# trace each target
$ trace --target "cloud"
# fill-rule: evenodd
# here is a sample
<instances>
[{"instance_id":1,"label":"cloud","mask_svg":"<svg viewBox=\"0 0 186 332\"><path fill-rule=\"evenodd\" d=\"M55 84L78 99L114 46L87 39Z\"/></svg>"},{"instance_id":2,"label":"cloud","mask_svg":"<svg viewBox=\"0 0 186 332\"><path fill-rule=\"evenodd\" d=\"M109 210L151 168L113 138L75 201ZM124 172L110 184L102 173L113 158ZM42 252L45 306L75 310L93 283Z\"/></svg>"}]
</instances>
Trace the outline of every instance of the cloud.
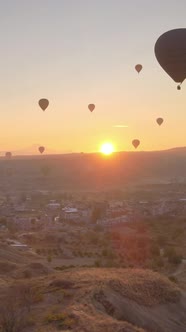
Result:
<instances>
[{"instance_id":1,"label":"cloud","mask_svg":"<svg viewBox=\"0 0 186 332\"><path fill-rule=\"evenodd\" d=\"M128 125L115 125L112 127L117 128L128 128Z\"/></svg>"}]
</instances>

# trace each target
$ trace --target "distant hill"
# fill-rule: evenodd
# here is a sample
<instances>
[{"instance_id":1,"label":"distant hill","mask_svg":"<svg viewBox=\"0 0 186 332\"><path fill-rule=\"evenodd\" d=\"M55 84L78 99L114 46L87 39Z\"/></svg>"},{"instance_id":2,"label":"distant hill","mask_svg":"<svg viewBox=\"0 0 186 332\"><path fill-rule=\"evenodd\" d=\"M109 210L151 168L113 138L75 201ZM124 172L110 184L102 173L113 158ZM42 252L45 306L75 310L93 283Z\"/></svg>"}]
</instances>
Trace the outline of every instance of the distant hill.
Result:
<instances>
[{"instance_id":1,"label":"distant hill","mask_svg":"<svg viewBox=\"0 0 186 332\"><path fill-rule=\"evenodd\" d=\"M122 152L114 153L112 156L106 157L99 154L87 154L83 153L79 154L48 155L36 156L20 156L14 157L10 160L0 159L0 181L2 189L8 185L12 188L23 189L38 189L81 190L102 190L110 188L115 188L122 187L129 183L166 183L186 180L186 147L162 151L144 152Z\"/></svg>"},{"instance_id":2,"label":"distant hill","mask_svg":"<svg viewBox=\"0 0 186 332\"><path fill-rule=\"evenodd\" d=\"M21 149L17 150L13 150L12 153L15 156L27 156L39 154L38 149L38 148L43 145L41 144L32 144L34 145ZM47 154L54 154L57 152L53 149L47 148L46 149ZM0 154L3 156L5 156L6 151L0 151Z\"/></svg>"}]
</instances>

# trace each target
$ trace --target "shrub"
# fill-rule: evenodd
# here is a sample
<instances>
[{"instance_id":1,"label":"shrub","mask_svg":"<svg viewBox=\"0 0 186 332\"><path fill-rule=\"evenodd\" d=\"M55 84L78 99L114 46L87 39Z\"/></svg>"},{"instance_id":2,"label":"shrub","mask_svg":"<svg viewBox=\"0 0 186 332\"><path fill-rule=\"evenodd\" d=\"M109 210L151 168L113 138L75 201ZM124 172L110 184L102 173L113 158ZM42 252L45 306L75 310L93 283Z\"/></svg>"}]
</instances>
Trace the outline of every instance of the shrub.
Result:
<instances>
[{"instance_id":1,"label":"shrub","mask_svg":"<svg viewBox=\"0 0 186 332\"><path fill-rule=\"evenodd\" d=\"M158 246L154 244L153 246L152 244L151 250L151 254L154 256L160 256L160 250Z\"/></svg>"},{"instance_id":2,"label":"shrub","mask_svg":"<svg viewBox=\"0 0 186 332\"><path fill-rule=\"evenodd\" d=\"M101 262L98 260L96 260L94 264L95 267L101 267Z\"/></svg>"},{"instance_id":3,"label":"shrub","mask_svg":"<svg viewBox=\"0 0 186 332\"><path fill-rule=\"evenodd\" d=\"M23 271L23 278L28 279L30 279L32 276L32 272L30 270L27 270Z\"/></svg>"},{"instance_id":4,"label":"shrub","mask_svg":"<svg viewBox=\"0 0 186 332\"><path fill-rule=\"evenodd\" d=\"M24 283L20 283L15 286L12 287L11 292L16 298L18 300L22 307L25 307L29 312L31 309L31 307L32 305L40 302L43 301L43 295L39 289L35 287L33 283L29 282L22 282Z\"/></svg>"},{"instance_id":5,"label":"shrub","mask_svg":"<svg viewBox=\"0 0 186 332\"><path fill-rule=\"evenodd\" d=\"M168 259L168 262L172 264L175 264L176 265L181 263L182 261L182 256L178 254L174 248L167 248L165 251L165 255Z\"/></svg>"},{"instance_id":6,"label":"shrub","mask_svg":"<svg viewBox=\"0 0 186 332\"><path fill-rule=\"evenodd\" d=\"M23 303L21 300L21 295L14 287L7 292L6 291L6 295L2 300L0 306L0 331L5 332L20 332L26 328L24 327L27 327L31 325L31 321L29 319L27 304L28 303Z\"/></svg>"},{"instance_id":7,"label":"shrub","mask_svg":"<svg viewBox=\"0 0 186 332\"><path fill-rule=\"evenodd\" d=\"M166 242L166 237L163 235L158 236L158 240L157 238L158 243L160 246L164 246Z\"/></svg>"},{"instance_id":8,"label":"shrub","mask_svg":"<svg viewBox=\"0 0 186 332\"><path fill-rule=\"evenodd\" d=\"M64 298L64 294L63 290L59 290L61 291L57 291L56 296L58 305L59 304L61 304L63 302Z\"/></svg>"},{"instance_id":9,"label":"shrub","mask_svg":"<svg viewBox=\"0 0 186 332\"><path fill-rule=\"evenodd\" d=\"M154 261L155 265L160 268L164 266L164 261L162 257L156 257L156 259Z\"/></svg>"},{"instance_id":10,"label":"shrub","mask_svg":"<svg viewBox=\"0 0 186 332\"><path fill-rule=\"evenodd\" d=\"M173 276L169 276L169 280L172 282L177 283L178 281L176 277L172 275Z\"/></svg>"},{"instance_id":11,"label":"shrub","mask_svg":"<svg viewBox=\"0 0 186 332\"><path fill-rule=\"evenodd\" d=\"M183 233L183 229L181 228L177 228L174 232L173 236L172 234L172 239L175 240L179 238Z\"/></svg>"},{"instance_id":12,"label":"shrub","mask_svg":"<svg viewBox=\"0 0 186 332\"><path fill-rule=\"evenodd\" d=\"M68 314L64 313L49 313L45 318L45 322L49 324L54 323L57 327L58 328L72 328L75 324L75 323L74 319L69 316Z\"/></svg>"},{"instance_id":13,"label":"shrub","mask_svg":"<svg viewBox=\"0 0 186 332\"><path fill-rule=\"evenodd\" d=\"M55 270L57 270L61 271L66 269L68 267L64 265L65 266L61 266L55 267Z\"/></svg>"},{"instance_id":14,"label":"shrub","mask_svg":"<svg viewBox=\"0 0 186 332\"><path fill-rule=\"evenodd\" d=\"M174 256L170 256L168 259L169 262L176 265L181 264L182 260L182 259L181 255L175 254Z\"/></svg>"},{"instance_id":15,"label":"shrub","mask_svg":"<svg viewBox=\"0 0 186 332\"><path fill-rule=\"evenodd\" d=\"M71 293L70 291L65 289L60 289L62 290L58 290L56 293L57 302L59 303L59 304L63 302L64 298L68 298L71 297Z\"/></svg>"},{"instance_id":16,"label":"shrub","mask_svg":"<svg viewBox=\"0 0 186 332\"><path fill-rule=\"evenodd\" d=\"M47 257L48 264L49 263L53 262L52 261L52 258L49 254Z\"/></svg>"},{"instance_id":17,"label":"shrub","mask_svg":"<svg viewBox=\"0 0 186 332\"><path fill-rule=\"evenodd\" d=\"M102 256L106 256L104 257L108 256L108 250L107 249L103 249L102 252Z\"/></svg>"},{"instance_id":18,"label":"shrub","mask_svg":"<svg viewBox=\"0 0 186 332\"><path fill-rule=\"evenodd\" d=\"M24 311L19 307L12 301L13 302L8 304L4 302L4 304L2 308L0 308L0 327L2 332L18 332L22 331L25 327L28 319Z\"/></svg>"},{"instance_id":19,"label":"shrub","mask_svg":"<svg viewBox=\"0 0 186 332\"><path fill-rule=\"evenodd\" d=\"M62 288L68 289L73 287L73 283L72 282L68 280L63 280L57 279L55 280L50 283L50 287L53 287L59 289L64 289Z\"/></svg>"},{"instance_id":20,"label":"shrub","mask_svg":"<svg viewBox=\"0 0 186 332\"><path fill-rule=\"evenodd\" d=\"M108 268L117 267L116 265L118 265L111 260L107 260L106 264L104 265Z\"/></svg>"}]
</instances>

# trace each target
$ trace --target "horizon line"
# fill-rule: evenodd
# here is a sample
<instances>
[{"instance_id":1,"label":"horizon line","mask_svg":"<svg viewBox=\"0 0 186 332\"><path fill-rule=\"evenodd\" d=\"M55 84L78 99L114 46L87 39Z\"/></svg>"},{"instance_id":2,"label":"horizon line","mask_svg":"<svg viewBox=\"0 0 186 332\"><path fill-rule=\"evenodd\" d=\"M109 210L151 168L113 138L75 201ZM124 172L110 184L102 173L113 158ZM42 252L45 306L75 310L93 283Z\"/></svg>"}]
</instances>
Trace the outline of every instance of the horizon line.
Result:
<instances>
[{"instance_id":1,"label":"horizon line","mask_svg":"<svg viewBox=\"0 0 186 332\"><path fill-rule=\"evenodd\" d=\"M11 158L32 157L36 157L40 158L50 156L52 156L73 155L71 154L76 155L92 155L97 154L101 155L103 154L99 151L91 152L60 152L52 153L38 154L15 154L12 150L12 156L9 160L13 159ZM137 150L139 149L133 150L128 150L114 151L111 156L115 154L122 153L144 153L163 152L175 150L181 150L186 149L186 146L181 146L183 147L176 147L164 149L156 150ZM0 159L6 159L5 153L7 153L3 151L3 152L1 150L0 154ZM2 153L5 155L1 155Z\"/></svg>"}]
</instances>

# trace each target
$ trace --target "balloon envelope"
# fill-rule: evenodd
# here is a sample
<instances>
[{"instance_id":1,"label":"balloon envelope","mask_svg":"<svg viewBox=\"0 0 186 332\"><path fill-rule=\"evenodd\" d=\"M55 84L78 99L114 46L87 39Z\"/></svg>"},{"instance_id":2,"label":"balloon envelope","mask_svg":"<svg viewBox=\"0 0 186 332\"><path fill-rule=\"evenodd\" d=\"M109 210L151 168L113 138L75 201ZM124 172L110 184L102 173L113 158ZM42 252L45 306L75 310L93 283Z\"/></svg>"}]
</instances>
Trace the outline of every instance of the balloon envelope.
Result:
<instances>
[{"instance_id":1,"label":"balloon envelope","mask_svg":"<svg viewBox=\"0 0 186 332\"><path fill-rule=\"evenodd\" d=\"M42 146L40 146L39 149L38 149L41 154L45 151L45 148Z\"/></svg>"},{"instance_id":2,"label":"balloon envelope","mask_svg":"<svg viewBox=\"0 0 186 332\"><path fill-rule=\"evenodd\" d=\"M95 105L93 104L89 104L88 107L91 112L95 109Z\"/></svg>"},{"instance_id":3,"label":"balloon envelope","mask_svg":"<svg viewBox=\"0 0 186 332\"><path fill-rule=\"evenodd\" d=\"M155 54L158 61L161 66L170 77L176 82L183 82L186 77L186 28L171 30L167 32L160 36L155 45Z\"/></svg>"},{"instance_id":4,"label":"balloon envelope","mask_svg":"<svg viewBox=\"0 0 186 332\"><path fill-rule=\"evenodd\" d=\"M44 112L46 109L49 105L49 101L48 100L43 98L44 99L40 99L38 103L39 103L39 105Z\"/></svg>"},{"instance_id":5,"label":"balloon envelope","mask_svg":"<svg viewBox=\"0 0 186 332\"><path fill-rule=\"evenodd\" d=\"M160 125L164 122L163 118L157 118L156 123L157 121L158 125L159 125L162 126Z\"/></svg>"},{"instance_id":6,"label":"balloon envelope","mask_svg":"<svg viewBox=\"0 0 186 332\"><path fill-rule=\"evenodd\" d=\"M134 139L132 142L133 146L136 148L140 145L140 141L138 139Z\"/></svg>"},{"instance_id":7,"label":"balloon envelope","mask_svg":"<svg viewBox=\"0 0 186 332\"><path fill-rule=\"evenodd\" d=\"M139 74L142 69L143 68L141 64L137 64L135 67L136 70Z\"/></svg>"}]
</instances>

